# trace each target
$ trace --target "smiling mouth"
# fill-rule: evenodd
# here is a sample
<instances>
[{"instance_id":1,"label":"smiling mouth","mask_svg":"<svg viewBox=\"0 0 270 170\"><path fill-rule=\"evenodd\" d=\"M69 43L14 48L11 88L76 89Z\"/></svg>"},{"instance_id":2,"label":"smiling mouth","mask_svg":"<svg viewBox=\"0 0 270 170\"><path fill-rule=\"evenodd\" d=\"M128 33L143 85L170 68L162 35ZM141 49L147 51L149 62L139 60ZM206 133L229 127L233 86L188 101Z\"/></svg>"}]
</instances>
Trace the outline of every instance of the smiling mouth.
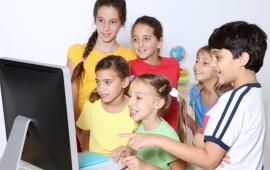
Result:
<instances>
[{"instance_id":1,"label":"smiling mouth","mask_svg":"<svg viewBox=\"0 0 270 170\"><path fill-rule=\"evenodd\" d=\"M103 33L101 34L105 37L108 37L112 34L110 33Z\"/></svg>"},{"instance_id":2,"label":"smiling mouth","mask_svg":"<svg viewBox=\"0 0 270 170\"><path fill-rule=\"evenodd\" d=\"M109 95L105 94L100 94L100 97L103 98L107 97Z\"/></svg>"},{"instance_id":3,"label":"smiling mouth","mask_svg":"<svg viewBox=\"0 0 270 170\"><path fill-rule=\"evenodd\" d=\"M133 117L135 117L133 116L137 114L137 111L130 111L130 116Z\"/></svg>"},{"instance_id":4,"label":"smiling mouth","mask_svg":"<svg viewBox=\"0 0 270 170\"><path fill-rule=\"evenodd\" d=\"M145 49L141 49L137 51L140 53L143 53L147 51Z\"/></svg>"}]
</instances>

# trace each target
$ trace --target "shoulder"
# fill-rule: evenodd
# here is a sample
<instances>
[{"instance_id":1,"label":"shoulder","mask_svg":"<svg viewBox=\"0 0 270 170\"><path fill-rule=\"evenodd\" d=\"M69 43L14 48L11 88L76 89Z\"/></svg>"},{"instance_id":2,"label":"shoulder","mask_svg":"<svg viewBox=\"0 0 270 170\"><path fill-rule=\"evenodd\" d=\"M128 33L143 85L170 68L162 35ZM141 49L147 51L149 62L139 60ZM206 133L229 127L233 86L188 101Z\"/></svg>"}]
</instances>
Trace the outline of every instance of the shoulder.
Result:
<instances>
[{"instance_id":1,"label":"shoulder","mask_svg":"<svg viewBox=\"0 0 270 170\"><path fill-rule=\"evenodd\" d=\"M68 53L67 51L69 57L69 54L77 53L81 53L85 51L84 50L86 46L85 44L75 44L73 45L68 48Z\"/></svg>"},{"instance_id":2,"label":"shoulder","mask_svg":"<svg viewBox=\"0 0 270 170\"><path fill-rule=\"evenodd\" d=\"M77 64L81 61L82 57L83 54L86 46L85 44L81 45L82 44L75 44L70 47L69 48L67 52L67 55L70 60L74 63Z\"/></svg>"},{"instance_id":3,"label":"shoulder","mask_svg":"<svg viewBox=\"0 0 270 170\"><path fill-rule=\"evenodd\" d=\"M134 60L130 60L129 63L131 65L135 65L141 62L139 59L132 59Z\"/></svg>"},{"instance_id":4,"label":"shoulder","mask_svg":"<svg viewBox=\"0 0 270 170\"><path fill-rule=\"evenodd\" d=\"M136 58L136 54L135 54L134 50L133 50L130 48L125 47L124 45L120 45L117 51L118 54L116 55L120 55L124 58L129 61L130 60L132 60Z\"/></svg>"},{"instance_id":5,"label":"shoulder","mask_svg":"<svg viewBox=\"0 0 270 170\"><path fill-rule=\"evenodd\" d=\"M93 103L88 100L86 101L85 102L83 106L83 109L90 109L91 110L101 107L101 103L100 100L101 99L97 100L94 102Z\"/></svg>"},{"instance_id":6,"label":"shoulder","mask_svg":"<svg viewBox=\"0 0 270 170\"><path fill-rule=\"evenodd\" d=\"M86 109L91 108L93 104L94 103L92 103L88 100L84 102L83 106L83 110Z\"/></svg>"},{"instance_id":7,"label":"shoulder","mask_svg":"<svg viewBox=\"0 0 270 170\"><path fill-rule=\"evenodd\" d=\"M173 139L179 141L179 137L177 133L175 131L169 124L167 121L162 118L161 120L160 127L159 129L161 133L160 135L163 135Z\"/></svg>"},{"instance_id":8,"label":"shoulder","mask_svg":"<svg viewBox=\"0 0 270 170\"><path fill-rule=\"evenodd\" d=\"M199 88L197 84L193 85L190 89L190 95L195 96L193 95L198 95L199 93Z\"/></svg>"},{"instance_id":9,"label":"shoulder","mask_svg":"<svg viewBox=\"0 0 270 170\"><path fill-rule=\"evenodd\" d=\"M174 65L179 67L179 65L178 61L174 58L165 57L161 57L161 61L164 63L171 64L169 65Z\"/></svg>"}]
</instances>

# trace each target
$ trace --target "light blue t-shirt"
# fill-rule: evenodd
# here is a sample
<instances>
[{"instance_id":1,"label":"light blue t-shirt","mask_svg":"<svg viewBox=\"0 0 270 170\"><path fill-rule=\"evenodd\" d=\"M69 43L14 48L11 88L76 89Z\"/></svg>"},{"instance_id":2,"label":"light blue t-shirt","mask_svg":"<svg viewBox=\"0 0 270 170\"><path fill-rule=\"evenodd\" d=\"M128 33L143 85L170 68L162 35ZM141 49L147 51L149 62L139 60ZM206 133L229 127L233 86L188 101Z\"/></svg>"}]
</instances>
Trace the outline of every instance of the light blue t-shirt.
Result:
<instances>
[{"instance_id":1,"label":"light blue t-shirt","mask_svg":"<svg viewBox=\"0 0 270 170\"><path fill-rule=\"evenodd\" d=\"M203 127L204 114L209 110L212 105L206 105L208 106L203 105L202 100L201 94L200 94L198 85L194 85L190 90L190 100L189 104L192 108L195 113L196 119L198 123L200 129L201 128Z\"/></svg>"}]
</instances>

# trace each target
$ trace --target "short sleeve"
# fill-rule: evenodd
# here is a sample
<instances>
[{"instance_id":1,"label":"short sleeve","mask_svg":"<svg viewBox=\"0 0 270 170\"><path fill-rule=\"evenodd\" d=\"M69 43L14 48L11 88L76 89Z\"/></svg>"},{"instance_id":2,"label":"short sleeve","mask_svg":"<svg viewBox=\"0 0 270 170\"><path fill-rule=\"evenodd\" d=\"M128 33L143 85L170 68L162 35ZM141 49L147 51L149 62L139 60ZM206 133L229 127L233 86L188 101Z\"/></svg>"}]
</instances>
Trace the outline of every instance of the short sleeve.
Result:
<instances>
[{"instance_id":1,"label":"short sleeve","mask_svg":"<svg viewBox=\"0 0 270 170\"><path fill-rule=\"evenodd\" d=\"M68 58L76 65L81 62L85 47L85 45L76 44L72 46L68 49L67 54Z\"/></svg>"},{"instance_id":2,"label":"short sleeve","mask_svg":"<svg viewBox=\"0 0 270 170\"><path fill-rule=\"evenodd\" d=\"M84 105L81 113L76 123L77 126L81 129L86 130L90 130L91 128L91 124L90 120L91 122L91 116L90 118L91 114L90 116L91 113L89 111L91 110L88 108L92 107L90 106L90 102L86 101Z\"/></svg>"},{"instance_id":3,"label":"short sleeve","mask_svg":"<svg viewBox=\"0 0 270 170\"><path fill-rule=\"evenodd\" d=\"M217 104L213 107L206 113L209 118L206 128L204 132L204 141L209 141L213 142L217 144L226 151L228 151L235 142L239 136L241 132L241 126L243 122L243 114L245 114L245 109L243 101L242 103L241 103L243 96L238 94L232 93L233 94L221 96Z\"/></svg>"}]
</instances>

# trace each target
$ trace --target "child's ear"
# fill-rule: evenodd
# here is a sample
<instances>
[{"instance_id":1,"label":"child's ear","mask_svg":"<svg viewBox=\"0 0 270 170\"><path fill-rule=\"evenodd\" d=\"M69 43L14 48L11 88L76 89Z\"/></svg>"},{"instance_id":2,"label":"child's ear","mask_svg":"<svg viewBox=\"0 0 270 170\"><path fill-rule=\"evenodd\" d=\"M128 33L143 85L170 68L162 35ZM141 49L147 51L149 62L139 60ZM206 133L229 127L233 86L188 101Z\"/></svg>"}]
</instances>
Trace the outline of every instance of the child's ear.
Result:
<instances>
[{"instance_id":1,"label":"child's ear","mask_svg":"<svg viewBox=\"0 0 270 170\"><path fill-rule=\"evenodd\" d=\"M163 37L161 37L158 41L158 46L156 46L160 49L162 47L163 43Z\"/></svg>"},{"instance_id":2,"label":"child's ear","mask_svg":"<svg viewBox=\"0 0 270 170\"><path fill-rule=\"evenodd\" d=\"M159 98L159 99L155 101L154 107L155 109L159 109L163 107L165 103L165 99L161 98Z\"/></svg>"},{"instance_id":3,"label":"child's ear","mask_svg":"<svg viewBox=\"0 0 270 170\"><path fill-rule=\"evenodd\" d=\"M127 78L124 78L123 82L123 86L121 87L125 88L129 85L130 81L130 77L125 77Z\"/></svg>"},{"instance_id":4,"label":"child's ear","mask_svg":"<svg viewBox=\"0 0 270 170\"><path fill-rule=\"evenodd\" d=\"M244 67L248 62L249 61L249 57L250 57L248 53L246 52L242 52L239 58L239 60L240 66Z\"/></svg>"}]
</instances>

